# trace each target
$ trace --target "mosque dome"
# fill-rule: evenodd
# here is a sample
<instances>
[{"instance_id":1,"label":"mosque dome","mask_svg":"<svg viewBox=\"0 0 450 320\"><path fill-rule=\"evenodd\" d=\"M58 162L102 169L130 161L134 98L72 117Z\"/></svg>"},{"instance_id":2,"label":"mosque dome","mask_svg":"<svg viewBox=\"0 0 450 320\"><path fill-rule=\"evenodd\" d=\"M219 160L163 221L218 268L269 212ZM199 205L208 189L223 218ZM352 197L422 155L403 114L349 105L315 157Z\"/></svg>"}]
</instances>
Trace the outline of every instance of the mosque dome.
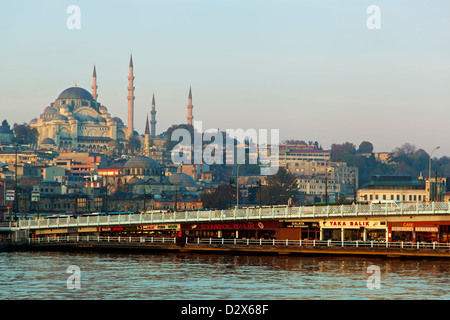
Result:
<instances>
[{"instance_id":1,"label":"mosque dome","mask_svg":"<svg viewBox=\"0 0 450 320\"><path fill-rule=\"evenodd\" d=\"M45 144L52 145L56 145L55 141L52 139L48 137L44 139L43 139L41 143L42 145Z\"/></svg>"},{"instance_id":2,"label":"mosque dome","mask_svg":"<svg viewBox=\"0 0 450 320\"><path fill-rule=\"evenodd\" d=\"M122 125L123 126L124 124L122 120L118 117L113 117L112 120L116 122L117 122L118 125Z\"/></svg>"},{"instance_id":3,"label":"mosque dome","mask_svg":"<svg viewBox=\"0 0 450 320\"><path fill-rule=\"evenodd\" d=\"M141 184L145 184L145 180L135 177L133 177L127 182L130 184L138 185Z\"/></svg>"},{"instance_id":4,"label":"mosque dome","mask_svg":"<svg viewBox=\"0 0 450 320\"><path fill-rule=\"evenodd\" d=\"M160 165L153 159L149 157L143 156L137 156L132 158L125 163L124 168L138 168L147 169L160 168Z\"/></svg>"},{"instance_id":5,"label":"mosque dome","mask_svg":"<svg viewBox=\"0 0 450 320\"><path fill-rule=\"evenodd\" d=\"M78 87L70 87L61 92L57 99L57 100L64 99L77 99L90 100L94 100L91 94L86 90L82 88Z\"/></svg>"},{"instance_id":6,"label":"mosque dome","mask_svg":"<svg viewBox=\"0 0 450 320\"><path fill-rule=\"evenodd\" d=\"M65 121L69 119L65 116L60 114L56 114L52 116L51 119L54 120L63 120Z\"/></svg>"},{"instance_id":7,"label":"mosque dome","mask_svg":"<svg viewBox=\"0 0 450 320\"><path fill-rule=\"evenodd\" d=\"M98 123L96 122L100 121L98 119L93 117L93 116L82 114L77 113L75 114L74 115L75 119L79 120L77 121L85 122L90 121Z\"/></svg>"},{"instance_id":8,"label":"mosque dome","mask_svg":"<svg viewBox=\"0 0 450 320\"><path fill-rule=\"evenodd\" d=\"M197 184L193 178L186 174L182 173L176 173L169 176L169 181L173 184L185 187L195 187L198 185Z\"/></svg>"},{"instance_id":9,"label":"mosque dome","mask_svg":"<svg viewBox=\"0 0 450 320\"><path fill-rule=\"evenodd\" d=\"M107 112L107 108L106 107L102 105L102 106L99 107L99 112L102 114L106 114Z\"/></svg>"},{"instance_id":10,"label":"mosque dome","mask_svg":"<svg viewBox=\"0 0 450 320\"><path fill-rule=\"evenodd\" d=\"M47 114L55 114L59 113L58 109L54 107L48 107L44 109L44 113Z\"/></svg>"}]
</instances>

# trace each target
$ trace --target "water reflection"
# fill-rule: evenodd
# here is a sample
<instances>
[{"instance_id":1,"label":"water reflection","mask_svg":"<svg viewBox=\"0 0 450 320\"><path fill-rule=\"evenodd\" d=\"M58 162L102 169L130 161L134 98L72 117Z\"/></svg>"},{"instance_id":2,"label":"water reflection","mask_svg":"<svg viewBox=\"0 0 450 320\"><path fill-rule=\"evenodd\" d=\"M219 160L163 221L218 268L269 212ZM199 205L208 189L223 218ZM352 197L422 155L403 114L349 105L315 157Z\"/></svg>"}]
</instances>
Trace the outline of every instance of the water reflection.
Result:
<instances>
[{"instance_id":1,"label":"water reflection","mask_svg":"<svg viewBox=\"0 0 450 320\"><path fill-rule=\"evenodd\" d=\"M271 256L171 254L135 254L40 252L13 252L0 254L0 299L450 299L450 262L441 260L429 260L413 261L349 258ZM69 275L65 271L69 265L78 265L81 269L81 288L77 290L67 290L66 282ZM365 285L369 275L366 268L371 265L379 266L381 274L381 290L371 290Z\"/></svg>"}]
</instances>

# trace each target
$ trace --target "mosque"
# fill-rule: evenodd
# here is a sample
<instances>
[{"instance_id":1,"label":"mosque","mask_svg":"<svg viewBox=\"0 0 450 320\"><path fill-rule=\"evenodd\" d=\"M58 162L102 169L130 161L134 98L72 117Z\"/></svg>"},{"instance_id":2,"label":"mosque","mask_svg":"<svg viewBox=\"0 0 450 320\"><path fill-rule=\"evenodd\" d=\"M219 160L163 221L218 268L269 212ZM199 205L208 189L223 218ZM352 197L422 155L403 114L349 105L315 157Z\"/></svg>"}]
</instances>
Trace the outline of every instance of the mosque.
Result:
<instances>
[{"instance_id":1,"label":"mosque","mask_svg":"<svg viewBox=\"0 0 450 320\"><path fill-rule=\"evenodd\" d=\"M57 150L73 150L95 152L108 152L122 144L127 145L130 137L137 134L134 130L134 80L132 55L130 56L128 82L128 117L126 125L120 118L111 116L107 108L98 101L97 87L97 76L95 66L93 72L92 88L91 92L77 86L68 88L61 92L55 101L45 108L42 114L28 123L31 128L36 128L39 134L38 143L40 147ZM150 139L159 140L156 136L156 107L155 98L153 95L151 110L151 120L147 119L141 155L132 158L126 162L123 168L117 170L106 184L114 191L125 188L136 194L149 193L161 193L167 191L173 191L177 188L185 188L190 191L196 190L197 186L195 181L187 175L179 172L174 174L169 178L165 177L162 165L150 157L153 151L150 145ZM192 95L191 88L189 88L187 111L187 123L192 125L193 115ZM104 175L103 171L107 172L111 169L98 170L100 175Z\"/></svg>"},{"instance_id":2,"label":"mosque","mask_svg":"<svg viewBox=\"0 0 450 320\"><path fill-rule=\"evenodd\" d=\"M97 78L95 66L93 72L92 92L77 86L68 88L61 92L55 101L45 108L39 118L32 119L29 123L30 128L36 128L39 134L38 145L42 147L58 150L70 149L74 150L96 152L104 152L120 143L127 144L128 139L135 134L134 127L134 80L132 55L130 56L128 82L128 117L126 125L120 118L111 116L107 108L98 101L97 87ZM153 95L151 113L150 129L147 120L144 144L148 147L150 137L155 138L156 134L156 119L155 100ZM187 123L192 125L192 97L191 90L189 90Z\"/></svg>"}]
</instances>

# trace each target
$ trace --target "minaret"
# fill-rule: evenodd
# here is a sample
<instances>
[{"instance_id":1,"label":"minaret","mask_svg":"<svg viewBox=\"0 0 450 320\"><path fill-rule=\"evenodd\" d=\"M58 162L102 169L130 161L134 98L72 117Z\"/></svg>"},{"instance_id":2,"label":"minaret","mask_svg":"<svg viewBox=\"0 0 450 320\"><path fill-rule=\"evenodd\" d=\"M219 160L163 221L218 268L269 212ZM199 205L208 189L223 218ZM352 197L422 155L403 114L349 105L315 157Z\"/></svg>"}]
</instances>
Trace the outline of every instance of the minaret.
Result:
<instances>
[{"instance_id":1,"label":"minaret","mask_svg":"<svg viewBox=\"0 0 450 320\"><path fill-rule=\"evenodd\" d=\"M147 157L149 155L150 143L150 139L149 124L148 113L147 116L145 131L144 146L144 153Z\"/></svg>"},{"instance_id":2,"label":"minaret","mask_svg":"<svg viewBox=\"0 0 450 320\"><path fill-rule=\"evenodd\" d=\"M128 102L128 137L130 137L133 135L134 129L133 125L134 121L134 89L135 89L133 85L134 78L133 73L133 68L132 55L130 55L129 72L128 81L129 79L128 94L128 98L127 96Z\"/></svg>"},{"instance_id":3,"label":"minaret","mask_svg":"<svg viewBox=\"0 0 450 320\"><path fill-rule=\"evenodd\" d=\"M187 109L188 109L188 113L187 117L188 125L192 125L192 121L193 117L192 112L193 107L192 103L192 99L191 86L189 90L188 102Z\"/></svg>"},{"instance_id":4,"label":"minaret","mask_svg":"<svg viewBox=\"0 0 450 320\"><path fill-rule=\"evenodd\" d=\"M153 93L152 103L151 116L151 123L150 121L151 127L151 137L154 138L155 138L156 134L156 117L155 102L155 98Z\"/></svg>"},{"instance_id":5,"label":"minaret","mask_svg":"<svg viewBox=\"0 0 450 320\"><path fill-rule=\"evenodd\" d=\"M95 101L96 100L97 102L97 96L98 98L97 91L97 87L98 89L96 78L97 78L96 73L96 68L94 64L93 75L93 83L91 89L92 87L92 95Z\"/></svg>"}]
</instances>

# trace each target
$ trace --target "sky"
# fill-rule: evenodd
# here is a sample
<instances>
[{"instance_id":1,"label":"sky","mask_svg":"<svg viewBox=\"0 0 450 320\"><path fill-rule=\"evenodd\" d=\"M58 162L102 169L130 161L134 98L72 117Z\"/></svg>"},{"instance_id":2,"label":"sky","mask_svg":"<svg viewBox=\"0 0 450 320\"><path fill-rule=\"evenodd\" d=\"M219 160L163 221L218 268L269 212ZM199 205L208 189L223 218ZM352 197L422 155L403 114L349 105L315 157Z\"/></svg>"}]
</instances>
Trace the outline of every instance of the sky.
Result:
<instances>
[{"instance_id":1,"label":"sky","mask_svg":"<svg viewBox=\"0 0 450 320\"><path fill-rule=\"evenodd\" d=\"M186 123L188 91L192 87L194 121L202 121L202 129L279 129L280 140L293 139L318 142L326 150L334 143L352 142L358 147L362 141L371 141L376 152L391 151L407 142L430 153L436 146L440 146L433 156L450 156L449 122L450 112L450 2L439 0L416 1L412 0L292 0L110 0L106 1L58 0L3 0L0 15L0 121L7 119L10 124L28 122L42 113L64 89L77 85L91 91L93 65L97 70L98 101L107 107L112 116L118 116L127 124L127 93L129 56L133 54L135 97L134 129L143 135L146 116L150 113L152 94L155 94L156 105L157 135L173 124ZM73 4L79 8L79 28L72 29L67 26L68 20L73 22L73 11L66 11ZM379 12L367 11L370 5L376 5ZM380 29L368 28L368 19L371 25L375 22Z\"/></svg>"}]
</instances>

